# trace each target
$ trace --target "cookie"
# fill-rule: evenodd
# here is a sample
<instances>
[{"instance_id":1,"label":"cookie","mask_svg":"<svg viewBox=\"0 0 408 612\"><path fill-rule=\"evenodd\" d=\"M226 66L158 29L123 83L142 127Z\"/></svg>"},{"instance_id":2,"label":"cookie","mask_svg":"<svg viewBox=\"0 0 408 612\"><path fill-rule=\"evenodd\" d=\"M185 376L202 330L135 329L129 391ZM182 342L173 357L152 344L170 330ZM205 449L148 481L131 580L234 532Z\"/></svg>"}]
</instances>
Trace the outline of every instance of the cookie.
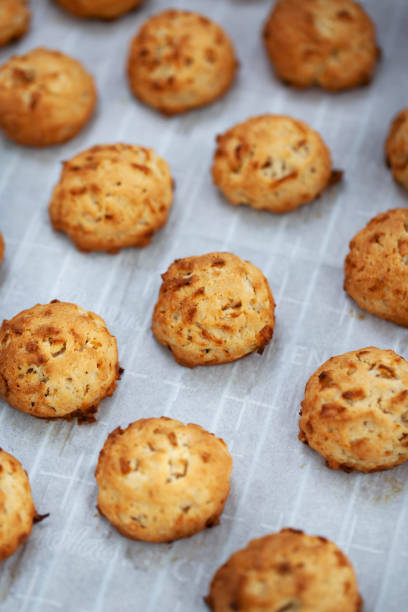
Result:
<instances>
[{"instance_id":1,"label":"cookie","mask_svg":"<svg viewBox=\"0 0 408 612\"><path fill-rule=\"evenodd\" d=\"M78 61L62 53L44 48L37 48L24 55L12 57L0 67L0 126L8 138L24 145L40 147L65 142L74 137L90 119L95 107L97 95L93 79Z\"/></svg>"},{"instance_id":2,"label":"cookie","mask_svg":"<svg viewBox=\"0 0 408 612\"><path fill-rule=\"evenodd\" d=\"M166 223L173 196L173 185L168 164L151 149L118 143L111 145L95 146L77 155L63 165L60 181L54 189L49 208L52 225L55 230L65 232L81 251L105 251L116 254L123 247L137 246L143 247L149 244L154 233Z\"/></svg>"},{"instance_id":3,"label":"cookie","mask_svg":"<svg viewBox=\"0 0 408 612\"><path fill-rule=\"evenodd\" d=\"M28 4L26 0L2 0L0 3L0 47L5 45L22 37L28 30L30 22L30 12L28 8Z\"/></svg>"},{"instance_id":4,"label":"cookie","mask_svg":"<svg viewBox=\"0 0 408 612\"><path fill-rule=\"evenodd\" d=\"M263 36L266 50L278 78L295 87L304 88L317 85L331 91L338 91L366 84L372 79L380 51L377 45L375 25L359 3L349 0L280 0L274 7L264 27Z\"/></svg>"},{"instance_id":5,"label":"cookie","mask_svg":"<svg viewBox=\"0 0 408 612\"><path fill-rule=\"evenodd\" d=\"M4 240L2 235L0 232L0 265L3 260L4 256L5 246Z\"/></svg>"},{"instance_id":6,"label":"cookie","mask_svg":"<svg viewBox=\"0 0 408 612\"><path fill-rule=\"evenodd\" d=\"M71 419L77 416L80 421L91 422L99 404L105 397L112 395L116 388L116 381L120 376L116 340L109 332L102 318L75 305L55 300L49 304L35 306L19 313L9 321L5 320L0 329L0 396L14 408L40 418L60 418Z\"/></svg>"},{"instance_id":7,"label":"cookie","mask_svg":"<svg viewBox=\"0 0 408 612\"><path fill-rule=\"evenodd\" d=\"M233 361L255 351L261 353L271 340L274 328L274 300L267 280L256 266L230 253L217 252L199 256L195 256L176 260L162 276L163 281L154 310L152 322L152 330L156 338L161 344L168 346L177 362L192 368L198 365L215 365Z\"/></svg>"},{"instance_id":8,"label":"cookie","mask_svg":"<svg viewBox=\"0 0 408 612\"><path fill-rule=\"evenodd\" d=\"M373 347L369 347L333 357L324 363L312 376L306 386L299 425L300 430L299 438L325 457L328 467L348 471L355 469L367 473L391 468L408 460L408 362L391 350L384 350Z\"/></svg>"},{"instance_id":9,"label":"cookie","mask_svg":"<svg viewBox=\"0 0 408 612\"><path fill-rule=\"evenodd\" d=\"M12 555L30 536L33 524L39 518L32 499L29 481L27 474L20 463L15 457L0 449L0 563Z\"/></svg>"},{"instance_id":10,"label":"cookie","mask_svg":"<svg viewBox=\"0 0 408 612\"><path fill-rule=\"evenodd\" d=\"M63 8L77 16L89 18L98 18L110 20L118 17L130 11L137 6L141 4L142 0L56 0L59 5Z\"/></svg>"},{"instance_id":11,"label":"cookie","mask_svg":"<svg viewBox=\"0 0 408 612\"><path fill-rule=\"evenodd\" d=\"M386 160L391 169L395 181L408 190L408 108L405 108L394 118L391 124L387 139L385 145Z\"/></svg>"},{"instance_id":12,"label":"cookie","mask_svg":"<svg viewBox=\"0 0 408 612\"><path fill-rule=\"evenodd\" d=\"M229 38L220 26L206 17L193 12L177 10L168 10L154 16L147 20L132 41L128 62L128 74L130 86L133 93L141 101L167 115L181 113L211 103L223 95L230 87L235 77L237 62L233 46Z\"/></svg>"},{"instance_id":13,"label":"cookie","mask_svg":"<svg viewBox=\"0 0 408 612\"><path fill-rule=\"evenodd\" d=\"M363 607L353 566L341 550L332 542L325 538L306 535L302 531L286 528L277 533L272 534L253 540L244 548L232 555L229 559L214 575L206 601L213 612L229 612L236 609L242 612L301 612L360 612Z\"/></svg>"},{"instance_id":14,"label":"cookie","mask_svg":"<svg viewBox=\"0 0 408 612\"><path fill-rule=\"evenodd\" d=\"M350 242L350 249L345 261L345 273L344 288L360 307L370 313L403 326L408 326L408 209L394 209L378 215L371 220Z\"/></svg>"},{"instance_id":15,"label":"cookie","mask_svg":"<svg viewBox=\"0 0 408 612\"><path fill-rule=\"evenodd\" d=\"M264 115L254 117L236 125L217 138L218 145L215 153L212 174L214 183L229 201L232 205L245 204L257 209L266 210L275 213L282 213L290 211L318 197L326 187L339 181L343 174L338 170L333 171L330 152L320 136L305 123L287 116L273 115Z\"/></svg>"},{"instance_id":16,"label":"cookie","mask_svg":"<svg viewBox=\"0 0 408 612\"><path fill-rule=\"evenodd\" d=\"M192 535L210 526L217 525L229 493L232 459L224 442L199 426L192 424L185 425L179 421L163 417L137 420L124 430L117 428L108 437L100 454L95 474L98 486L98 509L125 537L152 542L167 542Z\"/></svg>"}]
</instances>

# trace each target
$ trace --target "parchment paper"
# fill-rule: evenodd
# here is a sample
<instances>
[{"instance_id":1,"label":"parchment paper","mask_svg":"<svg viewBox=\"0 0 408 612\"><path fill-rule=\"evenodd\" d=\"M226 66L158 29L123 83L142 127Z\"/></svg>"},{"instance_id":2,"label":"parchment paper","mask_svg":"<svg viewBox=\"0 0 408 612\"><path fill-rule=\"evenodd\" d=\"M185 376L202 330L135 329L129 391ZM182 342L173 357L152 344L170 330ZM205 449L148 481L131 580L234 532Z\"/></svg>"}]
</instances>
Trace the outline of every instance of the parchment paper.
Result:
<instances>
[{"instance_id":1,"label":"parchment paper","mask_svg":"<svg viewBox=\"0 0 408 612\"><path fill-rule=\"evenodd\" d=\"M124 67L130 39L147 16L169 7L166 0L147 0L139 10L118 21L105 23L76 19L59 10L52 1L32 0L34 18L30 35L0 52L0 61L43 44L80 58L95 76L101 96L95 120L70 143L37 151L0 140L0 227L6 242L6 259L0 270L0 318L10 318L23 309L55 298L72 301L103 316L117 338L124 375L113 398L101 403L97 425L78 427L75 423L41 421L22 414L0 401L0 446L17 456L28 471L37 508L51 517L35 526L28 543L0 567L0 608L8 612L70 610L78 612L204 611L203 595L216 568L250 539L289 526L333 539L354 562L367 612L400 612L408 609L408 529L407 485L408 465L374 475L348 474L328 470L320 456L297 441L298 410L306 380L323 361L335 354L369 345L391 348L408 357L408 331L360 312L343 291L343 261L351 238L375 213L407 205L407 195L395 185L384 164L383 143L391 119L407 103L408 3L404 0L371 0L364 3L377 24L384 57L371 86L335 95L316 90L298 92L276 81L262 48L260 29L272 3L265 0L189 0L173 2L173 6L201 11L221 23L234 41L242 65L236 85L224 99L204 109L169 120L138 103L128 91ZM235 459L231 493L219 526L173 544L151 545L125 540L96 511L96 486L93 474L100 449L109 431L139 418L164 415L199 424L225 439ZM277 303L277 325L273 341L262 356L254 354L234 364L191 370L179 366L168 351L156 343L150 331L151 315L161 281L160 275L176 257L227 249L259 266L268 278ZM52 187L59 178L60 162L93 144L123 141L154 147L170 164L178 187L169 222L146 249L127 249L116 256L79 253L67 238L52 231L46 212ZM345 170L345 180L318 200L282 217L227 204L213 186L209 172L216 134L253 115L267 112L285 113L306 121L321 133L332 151L335 166Z\"/></svg>"}]
</instances>

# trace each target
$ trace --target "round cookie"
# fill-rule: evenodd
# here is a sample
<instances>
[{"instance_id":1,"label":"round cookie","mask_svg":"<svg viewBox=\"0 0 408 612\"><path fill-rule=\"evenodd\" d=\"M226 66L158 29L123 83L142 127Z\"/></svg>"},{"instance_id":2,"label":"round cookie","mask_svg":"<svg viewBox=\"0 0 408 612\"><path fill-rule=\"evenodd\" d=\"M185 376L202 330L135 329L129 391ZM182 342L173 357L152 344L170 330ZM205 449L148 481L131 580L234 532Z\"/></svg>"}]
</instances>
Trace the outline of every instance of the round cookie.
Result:
<instances>
[{"instance_id":1,"label":"round cookie","mask_svg":"<svg viewBox=\"0 0 408 612\"><path fill-rule=\"evenodd\" d=\"M296 87L302 88L318 85L328 90L338 91L369 83L372 78L380 52L376 42L376 33L374 24L369 16L360 5L352 0L280 0L274 7L264 27L263 34L266 51L273 65L278 78Z\"/></svg>"},{"instance_id":2,"label":"round cookie","mask_svg":"<svg viewBox=\"0 0 408 612\"><path fill-rule=\"evenodd\" d=\"M114 19L130 11L141 3L144 0L56 0L59 5L76 16L89 18Z\"/></svg>"},{"instance_id":3,"label":"round cookie","mask_svg":"<svg viewBox=\"0 0 408 612\"><path fill-rule=\"evenodd\" d=\"M5 248L5 245L3 237L1 233L0 234L0 265L3 260Z\"/></svg>"},{"instance_id":4,"label":"round cookie","mask_svg":"<svg viewBox=\"0 0 408 612\"><path fill-rule=\"evenodd\" d=\"M32 499L29 481L27 474L20 463L15 457L0 449L0 563L11 555L29 538L34 522L39 519Z\"/></svg>"},{"instance_id":5,"label":"round cookie","mask_svg":"<svg viewBox=\"0 0 408 612\"><path fill-rule=\"evenodd\" d=\"M287 116L273 115L264 115L254 117L236 125L217 138L218 147L215 153L212 174L214 183L233 205L246 204L256 209L267 210L274 213L285 213L313 200L330 184L338 182L342 176L341 171L332 171L331 153L320 136L305 123Z\"/></svg>"},{"instance_id":6,"label":"round cookie","mask_svg":"<svg viewBox=\"0 0 408 612\"><path fill-rule=\"evenodd\" d=\"M237 62L233 45L221 27L206 17L192 12L176 10L168 10L154 16L147 20L132 41L128 62L128 75L131 89L137 98L167 115L179 113L211 103L223 95L230 87L235 77Z\"/></svg>"},{"instance_id":7,"label":"round cookie","mask_svg":"<svg viewBox=\"0 0 408 612\"><path fill-rule=\"evenodd\" d=\"M371 220L350 242L350 249L345 261L345 273L344 288L360 307L370 313L403 326L408 326L408 209L394 209L378 215Z\"/></svg>"},{"instance_id":8,"label":"round cookie","mask_svg":"<svg viewBox=\"0 0 408 612\"><path fill-rule=\"evenodd\" d=\"M0 3L0 47L18 39L26 33L29 27L30 21L30 14L26 0L2 0Z\"/></svg>"},{"instance_id":9,"label":"round cookie","mask_svg":"<svg viewBox=\"0 0 408 612\"><path fill-rule=\"evenodd\" d=\"M168 346L177 362L184 366L193 367L200 365L215 365L233 361L255 351L262 353L265 347L271 340L274 328L274 300L267 280L256 266L230 253L217 252L199 256L195 256L176 260L162 276L163 281L154 310L152 322L152 330L156 338L161 344Z\"/></svg>"},{"instance_id":10,"label":"round cookie","mask_svg":"<svg viewBox=\"0 0 408 612\"><path fill-rule=\"evenodd\" d=\"M116 388L116 380L120 378L116 340L109 332L102 318L75 305L55 300L49 304L35 306L19 313L9 321L5 320L0 329L0 396L14 408L40 418L60 418L71 419L75 417L84 422L92 422L99 403L106 397L112 395Z\"/></svg>"},{"instance_id":11,"label":"round cookie","mask_svg":"<svg viewBox=\"0 0 408 612\"><path fill-rule=\"evenodd\" d=\"M324 363L312 376L307 383L301 411L299 439L306 443L326 458L328 467L348 471L355 469L367 473L391 468L408 460L408 362L391 350L384 350L373 347L369 347L333 357Z\"/></svg>"},{"instance_id":12,"label":"round cookie","mask_svg":"<svg viewBox=\"0 0 408 612\"><path fill-rule=\"evenodd\" d=\"M229 559L214 575L206 601L213 612L229 612L236 609L242 612L258 612L262 610L270 612L361 612L362 603L354 570L349 560L335 544L325 538L306 535L301 531L286 528L277 533L272 534L253 540L244 548L232 555Z\"/></svg>"},{"instance_id":13,"label":"round cookie","mask_svg":"<svg viewBox=\"0 0 408 612\"><path fill-rule=\"evenodd\" d=\"M403 187L408 190L408 108L405 108L393 119L385 145L386 159L391 169L394 179Z\"/></svg>"},{"instance_id":14,"label":"round cookie","mask_svg":"<svg viewBox=\"0 0 408 612\"><path fill-rule=\"evenodd\" d=\"M55 230L66 232L81 251L105 251L116 254L123 247L137 246L142 247L150 243L153 233L166 223L173 196L173 184L169 168L166 162L151 149L118 143L111 145L96 146L77 155L63 165L60 181L54 189L49 208L52 225Z\"/></svg>"},{"instance_id":15,"label":"round cookie","mask_svg":"<svg viewBox=\"0 0 408 612\"><path fill-rule=\"evenodd\" d=\"M232 459L224 442L197 425L191 424L185 425L178 421L163 417L137 420L124 430L117 428L109 435L101 452L95 474L99 490L98 499L98 509L123 535L133 539L155 542L167 542L192 535L210 526L217 525L229 493Z\"/></svg>"},{"instance_id":16,"label":"round cookie","mask_svg":"<svg viewBox=\"0 0 408 612\"><path fill-rule=\"evenodd\" d=\"M95 107L97 95L93 79L78 61L62 53L44 48L37 48L21 56L14 56L0 67L0 126L9 138L21 144L40 147L64 142L74 137L90 119Z\"/></svg>"}]
</instances>

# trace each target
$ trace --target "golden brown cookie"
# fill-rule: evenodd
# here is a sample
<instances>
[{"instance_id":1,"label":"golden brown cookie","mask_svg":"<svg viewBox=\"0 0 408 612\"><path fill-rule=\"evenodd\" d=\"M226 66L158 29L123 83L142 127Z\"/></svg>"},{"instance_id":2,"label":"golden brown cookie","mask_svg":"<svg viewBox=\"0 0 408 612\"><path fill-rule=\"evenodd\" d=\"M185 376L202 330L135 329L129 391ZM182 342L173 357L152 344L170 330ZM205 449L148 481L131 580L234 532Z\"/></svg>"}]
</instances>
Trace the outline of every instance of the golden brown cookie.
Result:
<instances>
[{"instance_id":1,"label":"golden brown cookie","mask_svg":"<svg viewBox=\"0 0 408 612\"><path fill-rule=\"evenodd\" d=\"M30 12L28 8L27 0L1 0L0 5L0 47L20 38L27 32L30 22Z\"/></svg>"},{"instance_id":2,"label":"golden brown cookie","mask_svg":"<svg viewBox=\"0 0 408 612\"><path fill-rule=\"evenodd\" d=\"M278 533L271 534L251 541L246 547L233 554L225 564L218 569L210 585L210 592L206 600L210 608L215 612L230 612L235 609L244 612L354 612L359 612L363 607L353 566L341 550L332 542L325 538L306 535L302 531L285 528Z\"/></svg>"},{"instance_id":3,"label":"golden brown cookie","mask_svg":"<svg viewBox=\"0 0 408 612\"><path fill-rule=\"evenodd\" d=\"M386 159L391 169L395 181L408 190L408 108L405 108L393 119L385 145Z\"/></svg>"},{"instance_id":4,"label":"golden brown cookie","mask_svg":"<svg viewBox=\"0 0 408 612\"><path fill-rule=\"evenodd\" d=\"M0 232L0 264L3 260L5 248L4 240L2 235Z\"/></svg>"},{"instance_id":5,"label":"golden brown cookie","mask_svg":"<svg viewBox=\"0 0 408 612\"><path fill-rule=\"evenodd\" d=\"M99 489L98 500L98 509L123 535L133 539L155 542L164 542L190 536L210 526L217 525L229 493L232 459L224 442L197 425L191 424L185 425L179 421L163 417L159 418L142 419L131 424L124 430L117 428L109 435L101 452L95 474Z\"/></svg>"},{"instance_id":6,"label":"golden brown cookie","mask_svg":"<svg viewBox=\"0 0 408 612\"><path fill-rule=\"evenodd\" d=\"M368 83L372 78L380 52L376 42L376 30L371 18L358 3L351 0L280 0L274 7L264 27L263 34L266 51L273 65L278 78L296 87L302 88L318 85L328 90L336 91L350 88Z\"/></svg>"},{"instance_id":7,"label":"golden brown cookie","mask_svg":"<svg viewBox=\"0 0 408 612\"><path fill-rule=\"evenodd\" d=\"M274 326L274 300L267 280L256 266L230 253L217 252L199 256L195 256L176 260L162 276L163 280L153 315L152 330L156 338L161 344L168 346L177 362L184 366L193 367L200 365L215 365L233 361L255 351L262 353L272 337Z\"/></svg>"},{"instance_id":8,"label":"golden brown cookie","mask_svg":"<svg viewBox=\"0 0 408 612\"><path fill-rule=\"evenodd\" d=\"M130 11L141 3L144 0L56 0L59 5L76 16L89 18L114 19Z\"/></svg>"},{"instance_id":9,"label":"golden brown cookie","mask_svg":"<svg viewBox=\"0 0 408 612\"><path fill-rule=\"evenodd\" d=\"M237 62L233 45L221 27L206 17L192 12L176 10L168 10L154 16L147 20L132 41L128 63L128 75L131 89L137 98L167 115L179 113L211 103L220 97L229 89L235 77Z\"/></svg>"},{"instance_id":10,"label":"golden brown cookie","mask_svg":"<svg viewBox=\"0 0 408 612\"><path fill-rule=\"evenodd\" d=\"M306 386L304 399L302 403L299 439L309 445L326 458L328 467L348 471L355 469L367 473L391 468L408 460L408 362L392 351L369 347L333 357L324 363L312 376Z\"/></svg>"},{"instance_id":11,"label":"golden brown cookie","mask_svg":"<svg viewBox=\"0 0 408 612\"><path fill-rule=\"evenodd\" d=\"M149 244L154 233L166 223L173 196L173 183L168 164L151 149L118 143L119 144L96 146L77 155L64 164L59 182L54 189L49 208L52 225L55 230L66 232L80 250L87 251L95 250L116 253L123 247L137 246L142 247Z\"/></svg>"},{"instance_id":12,"label":"golden brown cookie","mask_svg":"<svg viewBox=\"0 0 408 612\"><path fill-rule=\"evenodd\" d=\"M377 316L403 326L408 326L408 209L394 209L378 215L371 220L350 242L350 250L345 261L345 273L344 288L361 308Z\"/></svg>"},{"instance_id":13,"label":"golden brown cookie","mask_svg":"<svg viewBox=\"0 0 408 612\"><path fill-rule=\"evenodd\" d=\"M213 180L232 205L245 204L257 209L278 213L287 212L315 199L328 185L338 182L342 176L341 171L332 171L331 153L320 136L305 123L287 116L273 115L264 115L251 118L233 127L223 134L217 137L218 146L214 156L212 171Z\"/></svg>"},{"instance_id":14,"label":"golden brown cookie","mask_svg":"<svg viewBox=\"0 0 408 612\"><path fill-rule=\"evenodd\" d=\"M27 474L20 463L15 457L0 449L0 563L12 555L29 537L34 523L38 517L32 498L29 480Z\"/></svg>"},{"instance_id":15,"label":"golden brown cookie","mask_svg":"<svg viewBox=\"0 0 408 612\"><path fill-rule=\"evenodd\" d=\"M61 418L70 419L77 417L82 421L91 422L99 404L105 397L112 395L116 388L116 380L120 378L116 340L109 332L102 318L75 305L55 300L49 304L35 306L19 313L9 321L5 320L0 329L0 396L16 409L40 418Z\"/></svg>"},{"instance_id":16,"label":"golden brown cookie","mask_svg":"<svg viewBox=\"0 0 408 612\"><path fill-rule=\"evenodd\" d=\"M89 120L95 107L97 95L93 79L78 61L62 53L44 48L37 48L22 56L14 56L0 67L0 126L9 138L21 144L40 147L64 142L74 137Z\"/></svg>"}]
</instances>

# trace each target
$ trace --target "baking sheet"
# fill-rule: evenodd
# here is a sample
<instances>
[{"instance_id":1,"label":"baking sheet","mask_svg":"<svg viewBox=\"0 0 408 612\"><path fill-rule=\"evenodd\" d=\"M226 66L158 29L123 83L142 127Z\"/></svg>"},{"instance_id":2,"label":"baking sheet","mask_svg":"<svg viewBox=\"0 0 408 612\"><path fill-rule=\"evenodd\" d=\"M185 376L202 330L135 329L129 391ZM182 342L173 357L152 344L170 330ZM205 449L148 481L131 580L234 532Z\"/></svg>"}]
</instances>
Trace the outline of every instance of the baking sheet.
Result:
<instances>
[{"instance_id":1,"label":"baking sheet","mask_svg":"<svg viewBox=\"0 0 408 612\"><path fill-rule=\"evenodd\" d=\"M10 318L23 309L55 298L72 301L103 316L118 340L120 363L126 369L114 397L101 403L97 425L79 427L74 423L40 421L20 413L0 401L0 446L18 457L28 471L37 508L51 517L34 527L30 541L0 568L0 608L11 612L92 611L204 611L203 595L216 568L250 539L289 526L331 538L348 554L355 566L367 612L394 612L408 609L407 565L408 551L407 465L372 475L337 473L326 468L321 457L297 441L298 410L306 380L324 360L335 354L369 345L391 348L408 357L408 331L360 312L342 291L343 263L350 237L378 212L407 205L407 195L394 184L383 159L383 142L391 117L407 104L408 5L405 0L364 2L378 26L383 58L372 86L334 95L317 90L298 92L285 87L274 78L261 44L260 29L272 3L262 0L189 0L172 2L172 6L200 11L222 24L235 43L242 67L233 90L215 105L169 120L136 102L128 91L124 69L129 40L146 17L168 7L167 0L147 0L139 10L114 23L100 23L71 18L50 1L32 0L34 16L31 32L20 42L0 51L0 61L43 44L80 58L94 75L101 95L96 118L76 139L64 145L41 150L27 149L0 139L0 227L6 242L6 259L0 270L0 318ZM99 451L109 431L139 418L164 415L199 424L225 439L234 458L231 493L219 526L173 544L151 545L123 539L96 511L96 486L93 475ZM177 365L168 351L155 342L148 326L160 283L160 275L176 257L227 249L259 266L268 278L277 303L277 325L273 341L262 356L254 354L234 364L190 370ZM178 187L169 222L146 249L127 249L116 256L78 253L67 238L52 231L46 214L50 193L59 176L60 162L93 144L122 141L154 147L170 164ZM209 172L216 134L247 117L267 112L291 114L319 130L332 150L335 166L345 170L345 180L317 201L283 217L227 204L212 185Z\"/></svg>"}]
</instances>

